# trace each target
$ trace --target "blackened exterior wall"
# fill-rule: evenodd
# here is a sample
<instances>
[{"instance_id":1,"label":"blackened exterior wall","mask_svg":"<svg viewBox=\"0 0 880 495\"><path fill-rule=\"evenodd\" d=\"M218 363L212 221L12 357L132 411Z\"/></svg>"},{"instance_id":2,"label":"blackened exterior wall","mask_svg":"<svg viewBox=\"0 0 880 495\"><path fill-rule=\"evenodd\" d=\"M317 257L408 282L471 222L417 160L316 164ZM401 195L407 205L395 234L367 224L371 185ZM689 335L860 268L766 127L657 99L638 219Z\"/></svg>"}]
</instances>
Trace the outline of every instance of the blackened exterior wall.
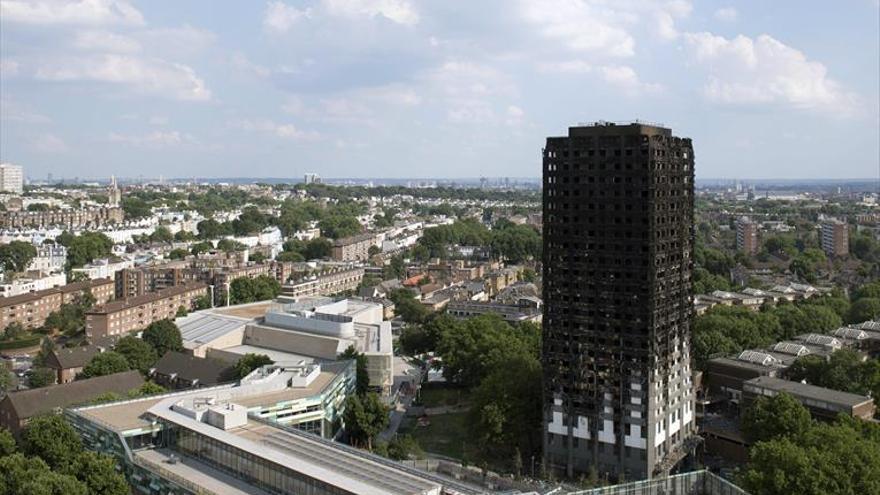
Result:
<instances>
[{"instance_id":1,"label":"blackened exterior wall","mask_svg":"<svg viewBox=\"0 0 880 495\"><path fill-rule=\"evenodd\" d=\"M674 137L669 129L639 124L623 125L599 124L569 129L569 136L548 138L543 156L544 311L542 360L544 375L544 449L547 467L570 475L587 472L593 464L599 473L622 474L628 479L639 479L665 473L683 456L683 444L694 432L694 395L690 364L690 328L692 316L693 195L694 159L691 140Z\"/></svg>"}]
</instances>

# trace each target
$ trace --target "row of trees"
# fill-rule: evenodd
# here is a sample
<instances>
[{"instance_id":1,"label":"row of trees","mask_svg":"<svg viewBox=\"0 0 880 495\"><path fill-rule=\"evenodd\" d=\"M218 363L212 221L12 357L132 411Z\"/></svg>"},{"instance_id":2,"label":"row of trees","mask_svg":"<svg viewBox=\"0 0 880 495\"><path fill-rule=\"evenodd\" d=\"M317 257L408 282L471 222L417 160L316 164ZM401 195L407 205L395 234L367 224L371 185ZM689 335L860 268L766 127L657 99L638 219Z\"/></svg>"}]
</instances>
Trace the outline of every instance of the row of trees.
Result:
<instances>
[{"instance_id":1,"label":"row of trees","mask_svg":"<svg viewBox=\"0 0 880 495\"><path fill-rule=\"evenodd\" d=\"M124 495L130 494L130 488L123 475L116 470L116 461L110 457L85 450L77 433L60 415L48 415L32 418L22 435L19 445L7 430L0 428L0 493L26 495Z\"/></svg>"},{"instance_id":2,"label":"row of trees","mask_svg":"<svg viewBox=\"0 0 880 495\"><path fill-rule=\"evenodd\" d=\"M514 224L507 220L503 219L495 223L494 227L491 231L478 221L471 218L456 221L450 225L443 225L426 229L419 241L419 246L423 248L430 257L446 258L450 256L450 248L457 245L470 246L489 246L494 257L516 263L531 259L540 259L542 246L540 234L530 226Z\"/></svg>"},{"instance_id":3,"label":"row of trees","mask_svg":"<svg viewBox=\"0 0 880 495\"><path fill-rule=\"evenodd\" d=\"M880 425L841 414L834 423L813 422L807 409L788 394L782 393L772 398L759 397L743 412L742 429L753 445L749 452L749 462L739 479L740 485L751 493L767 495L786 495L795 493L805 495L880 493Z\"/></svg>"},{"instance_id":4,"label":"row of trees","mask_svg":"<svg viewBox=\"0 0 880 495\"><path fill-rule=\"evenodd\" d=\"M206 240L235 235L242 236L256 233L270 226L277 226L285 236L289 236L299 230L303 229L313 222L317 222L324 236L332 238L347 237L361 232L362 228L356 217L366 210L361 204L348 201L342 201L323 206L313 201L288 200L283 203L277 216L261 212L256 206L245 207L238 219L223 223L210 219L202 220L198 225L198 238Z\"/></svg>"}]
</instances>

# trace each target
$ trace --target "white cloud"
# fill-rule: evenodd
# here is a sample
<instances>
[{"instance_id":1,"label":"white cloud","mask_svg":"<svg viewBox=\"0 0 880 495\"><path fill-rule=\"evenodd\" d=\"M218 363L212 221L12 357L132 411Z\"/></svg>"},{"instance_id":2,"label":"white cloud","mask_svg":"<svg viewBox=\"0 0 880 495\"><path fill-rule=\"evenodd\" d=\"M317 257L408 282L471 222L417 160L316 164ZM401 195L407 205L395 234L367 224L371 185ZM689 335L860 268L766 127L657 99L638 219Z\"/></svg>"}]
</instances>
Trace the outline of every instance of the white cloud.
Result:
<instances>
[{"instance_id":1,"label":"white cloud","mask_svg":"<svg viewBox=\"0 0 880 495\"><path fill-rule=\"evenodd\" d=\"M44 124L52 122L50 118L44 115L34 112L28 107L8 98L2 98L0 101L0 120L33 124Z\"/></svg>"},{"instance_id":2,"label":"white cloud","mask_svg":"<svg viewBox=\"0 0 880 495\"><path fill-rule=\"evenodd\" d=\"M592 72L594 68L593 65L582 60L568 60L570 61L554 62L541 62L538 66L539 70L546 72L554 72L574 74L583 74Z\"/></svg>"},{"instance_id":3,"label":"white cloud","mask_svg":"<svg viewBox=\"0 0 880 495\"><path fill-rule=\"evenodd\" d=\"M506 113L506 119L505 123L509 126L515 127L523 124L525 119L525 113L520 107L513 105L508 105Z\"/></svg>"},{"instance_id":4,"label":"white cloud","mask_svg":"<svg viewBox=\"0 0 880 495\"><path fill-rule=\"evenodd\" d=\"M281 1L270 1L267 5L263 21L264 29L270 32L278 34L287 32L298 22L304 18L308 18L312 15L310 9L301 10L288 5Z\"/></svg>"},{"instance_id":5,"label":"white cloud","mask_svg":"<svg viewBox=\"0 0 880 495\"><path fill-rule=\"evenodd\" d=\"M70 149L66 142L54 134L46 133L35 137L30 140L30 148L38 152L45 153L67 153Z\"/></svg>"},{"instance_id":6,"label":"white cloud","mask_svg":"<svg viewBox=\"0 0 880 495\"><path fill-rule=\"evenodd\" d=\"M64 0L0 0L0 16L5 21L9 22L44 25L61 24L100 25L109 24L142 25L144 21L142 14L126 0L80 0L76 1Z\"/></svg>"},{"instance_id":7,"label":"white cloud","mask_svg":"<svg viewBox=\"0 0 880 495\"><path fill-rule=\"evenodd\" d=\"M708 71L708 82L704 88L705 97L713 101L729 104L756 104L781 103L795 108L821 110L837 113L849 113L854 110L858 97L844 90L839 83L828 77L826 67L819 62L808 60L803 53L765 34L753 39L741 35L731 39L703 32L685 34L686 44L691 51L695 61Z\"/></svg>"},{"instance_id":8,"label":"white cloud","mask_svg":"<svg viewBox=\"0 0 880 495\"><path fill-rule=\"evenodd\" d=\"M115 133L110 133L108 137L109 141L114 142L121 143L137 147L161 148L178 146L184 144L193 144L197 142L191 135L174 131L156 131L143 135L123 135Z\"/></svg>"},{"instance_id":9,"label":"white cloud","mask_svg":"<svg viewBox=\"0 0 880 495\"><path fill-rule=\"evenodd\" d=\"M163 126L168 124L170 120L166 117L162 116L153 116L148 119L148 123L151 125L158 126Z\"/></svg>"},{"instance_id":10,"label":"white cloud","mask_svg":"<svg viewBox=\"0 0 880 495\"><path fill-rule=\"evenodd\" d=\"M45 65L37 70L36 79L52 81L93 81L127 85L146 93L151 93L175 99L195 101L206 101L211 99L211 93L205 85L204 81L197 76L193 69L187 66L158 59L139 58L134 56L108 54L94 57L61 59L50 65Z\"/></svg>"},{"instance_id":11,"label":"white cloud","mask_svg":"<svg viewBox=\"0 0 880 495\"><path fill-rule=\"evenodd\" d=\"M627 92L632 94L641 93L655 93L663 89L659 84L647 83L642 82L633 68L628 66L601 66L599 71L605 81L612 85L622 89Z\"/></svg>"},{"instance_id":12,"label":"white cloud","mask_svg":"<svg viewBox=\"0 0 880 495\"><path fill-rule=\"evenodd\" d=\"M6 77L18 75L20 66L19 62L17 60L6 58L2 58L4 59L0 59L0 77Z\"/></svg>"},{"instance_id":13,"label":"white cloud","mask_svg":"<svg viewBox=\"0 0 880 495\"><path fill-rule=\"evenodd\" d=\"M718 9L714 13L714 18L721 21L730 22L735 22L738 18L738 12L735 8L731 7L726 7Z\"/></svg>"},{"instance_id":14,"label":"white cloud","mask_svg":"<svg viewBox=\"0 0 880 495\"><path fill-rule=\"evenodd\" d=\"M418 106L422 101L421 97L414 89L395 84L384 86L365 89L357 92L359 95L365 99L381 103L390 104L400 106Z\"/></svg>"},{"instance_id":15,"label":"white cloud","mask_svg":"<svg viewBox=\"0 0 880 495\"><path fill-rule=\"evenodd\" d=\"M382 16L396 23L406 25L416 25L419 21L419 14L409 0L323 0L323 4L332 15L351 17L367 16L371 17Z\"/></svg>"},{"instance_id":16,"label":"white cloud","mask_svg":"<svg viewBox=\"0 0 880 495\"><path fill-rule=\"evenodd\" d=\"M429 92L438 95L436 100L445 105L447 120L456 123L499 123L504 121L498 115L504 115L504 106L498 111L494 110L500 97L509 97L518 95L518 88L507 75L488 65L462 60L450 60L428 71L419 78Z\"/></svg>"},{"instance_id":17,"label":"white cloud","mask_svg":"<svg viewBox=\"0 0 880 495\"><path fill-rule=\"evenodd\" d=\"M230 62L234 68L246 74L253 75L261 78L265 78L271 75L271 70L264 66L252 62L247 58L245 54L239 51L235 51L230 58Z\"/></svg>"},{"instance_id":18,"label":"white cloud","mask_svg":"<svg viewBox=\"0 0 880 495\"><path fill-rule=\"evenodd\" d=\"M152 53L163 54L174 54L175 57L190 56L201 53L216 41L216 36L212 31L194 27L188 24L177 27L149 29L136 34L138 38L144 46L150 47Z\"/></svg>"},{"instance_id":19,"label":"white cloud","mask_svg":"<svg viewBox=\"0 0 880 495\"><path fill-rule=\"evenodd\" d=\"M123 53L131 53L140 51L141 45L136 40L126 36L106 31L83 31L76 34L73 45L80 50Z\"/></svg>"},{"instance_id":20,"label":"white cloud","mask_svg":"<svg viewBox=\"0 0 880 495\"><path fill-rule=\"evenodd\" d=\"M571 74L598 74L605 82L630 94L655 93L662 90L662 85L642 82L637 73L632 67L624 65L593 65L582 60L570 60L558 62L546 62L538 64L538 69L544 72Z\"/></svg>"},{"instance_id":21,"label":"white cloud","mask_svg":"<svg viewBox=\"0 0 880 495\"><path fill-rule=\"evenodd\" d=\"M523 0L520 4L520 13L525 20L535 25L541 34L549 38L563 42L571 50L582 52L599 52L613 56L630 56L634 54L634 39L623 27L624 19L620 14L612 10L596 5L590 0Z\"/></svg>"},{"instance_id":22,"label":"white cloud","mask_svg":"<svg viewBox=\"0 0 880 495\"><path fill-rule=\"evenodd\" d=\"M320 139L320 135L314 131L307 131L299 129L292 124L282 124L276 123L270 120L245 120L237 122L233 122L231 126L248 131L253 131L265 133L273 135L279 138L297 141L312 141Z\"/></svg>"}]
</instances>

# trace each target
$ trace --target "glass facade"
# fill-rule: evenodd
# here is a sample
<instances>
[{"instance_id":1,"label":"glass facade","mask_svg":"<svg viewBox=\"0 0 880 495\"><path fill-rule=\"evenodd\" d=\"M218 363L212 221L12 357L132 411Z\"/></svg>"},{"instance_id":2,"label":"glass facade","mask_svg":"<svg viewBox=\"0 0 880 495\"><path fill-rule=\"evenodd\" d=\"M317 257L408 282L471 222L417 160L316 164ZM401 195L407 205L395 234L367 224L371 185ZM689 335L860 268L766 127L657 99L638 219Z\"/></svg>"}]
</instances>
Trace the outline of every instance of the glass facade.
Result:
<instances>
[{"instance_id":1,"label":"glass facade","mask_svg":"<svg viewBox=\"0 0 880 495\"><path fill-rule=\"evenodd\" d=\"M171 447L183 454L196 459L268 492L283 494L314 495L347 495L352 493L327 484L237 448L196 432L172 426L166 429L166 439Z\"/></svg>"}]
</instances>

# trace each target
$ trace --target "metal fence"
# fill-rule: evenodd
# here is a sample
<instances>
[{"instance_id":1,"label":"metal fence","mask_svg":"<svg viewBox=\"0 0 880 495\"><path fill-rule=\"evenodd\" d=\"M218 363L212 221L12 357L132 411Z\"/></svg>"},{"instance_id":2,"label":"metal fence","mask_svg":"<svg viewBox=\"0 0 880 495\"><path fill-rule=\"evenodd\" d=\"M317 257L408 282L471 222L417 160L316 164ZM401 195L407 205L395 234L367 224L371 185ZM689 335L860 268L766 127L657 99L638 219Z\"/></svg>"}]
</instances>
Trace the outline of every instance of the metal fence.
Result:
<instances>
[{"instance_id":1,"label":"metal fence","mask_svg":"<svg viewBox=\"0 0 880 495\"><path fill-rule=\"evenodd\" d=\"M747 492L724 479L706 470L701 470L671 476L664 478L640 481L607 487L584 490L569 493L568 495L749 495Z\"/></svg>"}]
</instances>

